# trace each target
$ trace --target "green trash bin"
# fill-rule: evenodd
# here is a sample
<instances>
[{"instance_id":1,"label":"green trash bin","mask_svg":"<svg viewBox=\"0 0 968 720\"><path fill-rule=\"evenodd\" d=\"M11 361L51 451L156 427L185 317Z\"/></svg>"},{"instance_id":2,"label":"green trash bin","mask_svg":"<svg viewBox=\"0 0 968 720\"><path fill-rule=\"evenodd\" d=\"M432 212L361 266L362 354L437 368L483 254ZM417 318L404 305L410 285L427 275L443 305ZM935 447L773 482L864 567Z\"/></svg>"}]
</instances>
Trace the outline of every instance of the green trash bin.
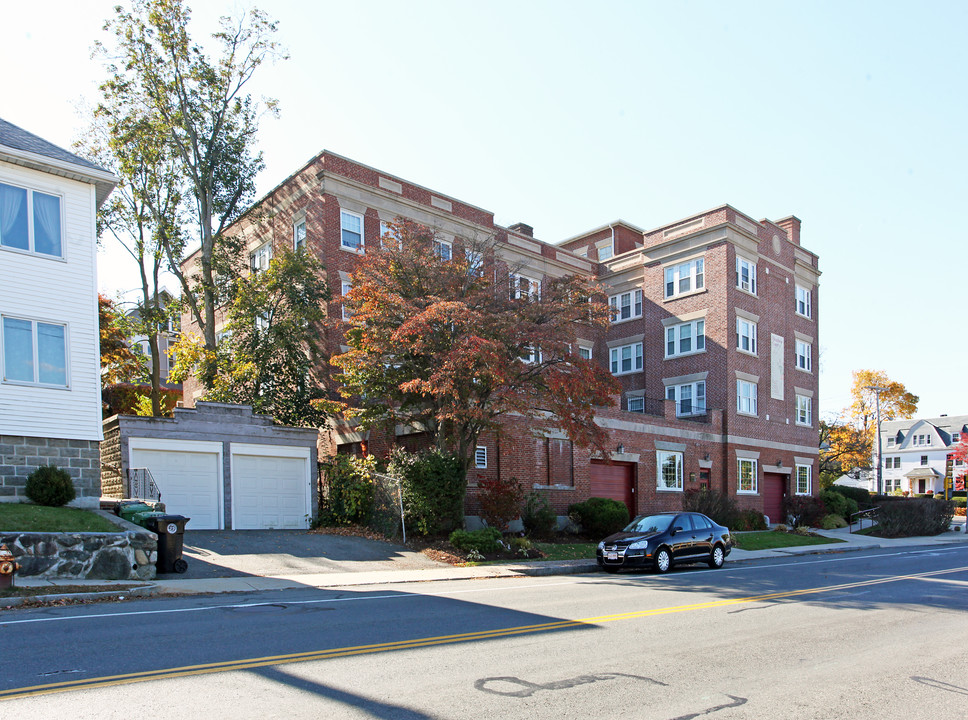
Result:
<instances>
[{"instance_id":1,"label":"green trash bin","mask_svg":"<svg viewBox=\"0 0 968 720\"><path fill-rule=\"evenodd\" d=\"M150 512L154 511L154 508L147 504L142 502L132 502L121 506L118 511L118 515L123 519L130 522L135 522L134 516L140 513Z\"/></svg>"},{"instance_id":2,"label":"green trash bin","mask_svg":"<svg viewBox=\"0 0 968 720\"><path fill-rule=\"evenodd\" d=\"M151 530L148 524L148 519L165 515L163 512L151 510L149 510L136 513L131 518L131 522Z\"/></svg>"},{"instance_id":3,"label":"green trash bin","mask_svg":"<svg viewBox=\"0 0 968 720\"><path fill-rule=\"evenodd\" d=\"M179 515L169 515L161 513L150 513L145 519L147 529L157 534L158 542L156 568L159 573L184 573L188 566L187 561L182 558L184 533L185 527L190 518Z\"/></svg>"}]
</instances>

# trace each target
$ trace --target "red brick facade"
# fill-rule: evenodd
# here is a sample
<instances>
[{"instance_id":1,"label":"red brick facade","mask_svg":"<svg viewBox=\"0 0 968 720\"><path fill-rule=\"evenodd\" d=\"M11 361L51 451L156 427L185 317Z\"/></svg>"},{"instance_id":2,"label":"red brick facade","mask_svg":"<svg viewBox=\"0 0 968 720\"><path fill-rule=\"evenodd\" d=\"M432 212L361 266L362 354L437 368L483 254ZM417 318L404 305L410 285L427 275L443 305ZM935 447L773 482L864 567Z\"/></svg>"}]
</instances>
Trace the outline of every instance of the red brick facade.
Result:
<instances>
[{"instance_id":1,"label":"red brick facade","mask_svg":"<svg viewBox=\"0 0 968 720\"><path fill-rule=\"evenodd\" d=\"M328 313L334 320L325 343L331 353L339 353L342 281L348 281L361 254L341 246L341 209L362 217L363 250L380 243L380 222L405 217L430 226L445 238L494 236L510 264L524 267L538 279L580 272L597 278L624 311L602 337L586 338L592 357L610 368L613 350L619 362L620 406L600 412L599 423L610 429L612 460L627 472L632 509L637 512L681 507L683 491L706 485L736 497L741 506L765 510L776 521L776 510L764 506L766 483L782 483L782 493L817 492L818 257L800 246L800 220L792 216L776 222L755 220L726 205L647 232L620 220L555 245L535 240L530 226L518 224L506 229L495 224L492 213L325 151L269 193L234 230L246 235L250 252L270 241L275 248L292 247L294 224L306 221L306 247L324 263L333 294ZM588 451L560 438L534 437L523 422L511 420L497 434L479 439L487 455L487 466L468 473L472 488L480 477L512 477L545 494L559 513L604 486ZM320 433L320 453L333 453L341 446L382 454L391 444L377 433L357 433L345 426ZM675 488L661 488L659 455L668 462L666 478ZM193 404L196 385L185 384L185 404ZM746 348L737 331L738 317L744 322ZM745 404L741 410L738 383L744 383ZM668 272L672 272L674 293L667 295ZM748 474L746 484L740 481L740 459ZM675 338L670 356L669 329ZM469 512L474 513L474 498L471 492ZM755 385L755 407L749 397Z\"/></svg>"}]
</instances>

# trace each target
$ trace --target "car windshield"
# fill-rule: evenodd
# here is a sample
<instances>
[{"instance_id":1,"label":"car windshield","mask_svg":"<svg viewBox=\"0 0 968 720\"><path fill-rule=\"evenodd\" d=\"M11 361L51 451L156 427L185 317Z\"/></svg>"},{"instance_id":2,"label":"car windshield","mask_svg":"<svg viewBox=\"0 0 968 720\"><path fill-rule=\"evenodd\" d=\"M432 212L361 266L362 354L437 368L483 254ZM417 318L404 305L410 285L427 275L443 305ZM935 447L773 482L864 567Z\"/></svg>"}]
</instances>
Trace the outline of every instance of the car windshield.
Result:
<instances>
[{"instance_id":1,"label":"car windshield","mask_svg":"<svg viewBox=\"0 0 968 720\"><path fill-rule=\"evenodd\" d=\"M644 533L653 533L666 531L675 515L651 515L641 517L634 520L625 528L625 532Z\"/></svg>"}]
</instances>

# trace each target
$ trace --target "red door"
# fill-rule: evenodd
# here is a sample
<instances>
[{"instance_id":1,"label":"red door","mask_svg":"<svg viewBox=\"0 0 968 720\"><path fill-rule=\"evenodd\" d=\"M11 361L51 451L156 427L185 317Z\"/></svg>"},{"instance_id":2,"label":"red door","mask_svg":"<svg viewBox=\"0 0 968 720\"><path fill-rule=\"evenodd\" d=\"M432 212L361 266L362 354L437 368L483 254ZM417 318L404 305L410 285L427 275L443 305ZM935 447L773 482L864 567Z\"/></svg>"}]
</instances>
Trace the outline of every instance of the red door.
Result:
<instances>
[{"instance_id":1,"label":"red door","mask_svg":"<svg viewBox=\"0 0 968 720\"><path fill-rule=\"evenodd\" d=\"M590 467L590 496L609 498L625 503L629 510L630 517L636 516L633 488L633 465L629 463L618 463L606 464L600 461L592 460Z\"/></svg>"},{"instance_id":2,"label":"red door","mask_svg":"<svg viewBox=\"0 0 968 720\"><path fill-rule=\"evenodd\" d=\"M786 481L786 476L774 473L764 473L764 486L763 490L764 502L764 513L769 519L770 523L781 523L786 521L783 512L783 502L785 493Z\"/></svg>"}]
</instances>

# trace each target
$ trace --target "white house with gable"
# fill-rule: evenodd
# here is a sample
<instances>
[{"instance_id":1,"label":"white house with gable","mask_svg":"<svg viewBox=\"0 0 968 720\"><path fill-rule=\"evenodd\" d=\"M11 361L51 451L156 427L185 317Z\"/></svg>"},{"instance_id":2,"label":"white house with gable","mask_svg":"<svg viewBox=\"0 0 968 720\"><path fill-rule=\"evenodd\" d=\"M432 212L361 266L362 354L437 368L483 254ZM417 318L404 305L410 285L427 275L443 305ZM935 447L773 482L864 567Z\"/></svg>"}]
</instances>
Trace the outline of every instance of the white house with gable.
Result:
<instances>
[{"instance_id":1,"label":"white house with gable","mask_svg":"<svg viewBox=\"0 0 968 720\"><path fill-rule=\"evenodd\" d=\"M885 492L902 491L912 495L930 493L944 493L945 476L957 477L966 469L961 461L949 461L949 456L968 432L968 415L951 416L943 415L938 417L881 422L882 475Z\"/></svg>"},{"instance_id":2,"label":"white house with gable","mask_svg":"<svg viewBox=\"0 0 968 720\"><path fill-rule=\"evenodd\" d=\"M79 505L97 505L100 495L99 442L102 438L98 311L96 273L96 209L105 201L118 180L110 172L0 118L0 501L22 501L27 476L38 466L54 464L67 470L74 480Z\"/></svg>"}]
</instances>

